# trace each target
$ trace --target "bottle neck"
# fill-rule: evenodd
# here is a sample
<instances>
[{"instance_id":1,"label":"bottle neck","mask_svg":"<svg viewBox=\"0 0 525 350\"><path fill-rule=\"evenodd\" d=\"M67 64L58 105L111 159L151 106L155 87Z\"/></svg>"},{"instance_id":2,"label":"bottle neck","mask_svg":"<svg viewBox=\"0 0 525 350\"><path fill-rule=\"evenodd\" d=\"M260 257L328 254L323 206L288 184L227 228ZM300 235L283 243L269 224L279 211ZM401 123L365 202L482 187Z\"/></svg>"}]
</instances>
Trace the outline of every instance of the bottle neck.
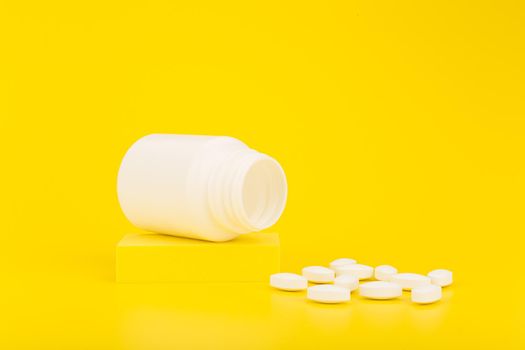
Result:
<instances>
[{"instance_id":1,"label":"bottle neck","mask_svg":"<svg viewBox=\"0 0 525 350\"><path fill-rule=\"evenodd\" d=\"M220 164L210 178L208 186L208 203L214 219L222 226L228 230L239 234L258 231L269 227L276 223L284 210L287 194L287 184L284 172L278 162L266 155L251 149L244 149L233 154Z\"/></svg>"}]
</instances>

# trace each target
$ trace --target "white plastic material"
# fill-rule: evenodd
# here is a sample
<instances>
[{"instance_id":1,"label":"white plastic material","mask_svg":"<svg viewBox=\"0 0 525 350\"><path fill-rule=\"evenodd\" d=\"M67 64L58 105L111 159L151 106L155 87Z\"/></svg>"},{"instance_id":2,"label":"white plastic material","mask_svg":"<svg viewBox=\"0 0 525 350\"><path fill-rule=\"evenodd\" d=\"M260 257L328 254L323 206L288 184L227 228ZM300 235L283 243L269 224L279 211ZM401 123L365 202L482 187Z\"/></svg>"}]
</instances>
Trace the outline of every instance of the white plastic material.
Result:
<instances>
[{"instance_id":1,"label":"white plastic material","mask_svg":"<svg viewBox=\"0 0 525 350\"><path fill-rule=\"evenodd\" d=\"M439 286L431 284L419 286L412 289L411 294L411 298L412 302L422 304L427 304L436 302L442 299L442 288Z\"/></svg>"},{"instance_id":2,"label":"white plastic material","mask_svg":"<svg viewBox=\"0 0 525 350\"><path fill-rule=\"evenodd\" d=\"M383 300L396 298L402 296L402 290L401 286L395 283L383 281L375 281L361 284L359 288L359 292L361 296L372 299L378 299Z\"/></svg>"},{"instance_id":3,"label":"white plastic material","mask_svg":"<svg viewBox=\"0 0 525 350\"><path fill-rule=\"evenodd\" d=\"M391 281L398 284L405 290L410 290L413 288L420 286L428 285L431 283L431 279L428 277L420 274L412 273L399 273L392 276Z\"/></svg>"},{"instance_id":4,"label":"white plastic material","mask_svg":"<svg viewBox=\"0 0 525 350\"><path fill-rule=\"evenodd\" d=\"M302 274L308 281L316 283L329 283L334 281L335 275L334 271L328 268L321 266L309 266L302 269Z\"/></svg>"},{"instance_id":5,"label":"white plastic material","mask_svg":"<svg viewBox=\"0 0 525 350\"><path fill-rule=\"evenodd\" d=\"M213 241L226 241L234 238L240 234L258 231L270 227L278 220L284 209L287 195L287 184L284 172L278 162L266 155L251 149L241 141L230 137L185 135L153 134L141 138L128 150L121 164L118 176L117 193L122 210L131 223L140 228L154 232Z\"/></svg>"},{"instance_id":6,"label":"white plastic material","mask_svg":"<svg viewBox=\"0 0 525 350\"><path fill-rule=\"evenodd\" d=\"M358 264L351 264L347 265L344 265L336 268L336 272L337 276L348 275L354 276L360 279L367 279L372 277L374 273L374 268L366 265Z\"/></svg>"},{"instance_id":7,"label":"white plastic material","mask_svg":"<svg viewBox=\"0 0 525 350\"><path fill-rule=\"evenodd\" d=\"M359 286L359 280L357 277L349 275L341 275L343 276L339 276L334 279L334 285L346 288L352 291L356 290Z\"/></svg>"},{"instance_id":8,"label":"white plastic material","mask_svg":"<svg viewBox=\"0 0 525 350\"><path fill-rule=\"evenodd\" d=\"M337 268L341 266L355 264L357 263L357 261L353 259L347 258L341 258L335 260L330 263L330 268L335 270Z\"/></svg>"},{"instance_id":9,"label":"white plastic material","mask_svg":"<svg viewBox=\"0 0 525 350\"><path fill-rule=\"evenodd\" d=\"M307 299L323 303L340 303L349 301L351 297L350 294L350 290L345 288L328 284L323 285L319 285L310 287L307 290Z\"/></svg>"},{"instance_id":10,"label":"white plastic material","mask_svg":"<svg viewBox=\"0 0 525 350\"><path fill-rule=\"evenodd\" d=\"M375 278L380 281L389 281L393 278L391 277L399 272L398 271L395 267L388 265L380 265L375 268Z\"/></svg>"},{"instance_id":11,"label":"white plastic material","mask_svg":"<svg viewBox=\"0 0 525 350\"><path fill-rule=\"evenodd\" d=\"M277 273L270 276L270 285L275 288L288 291L296 291L305 290L308 286L308 282L306 278L300 275L293 273Z\"/></svg>"},{"instance_id":12,"label":"white plastic material","mask_svg":"<svg viewBox=\"0 0 525 350\"><path fill-rule=\"evenodd\" d=\"M438 269L432 271L427 274L427 276L431 278L431 282L436 285L442 287L448 286L452 284L453 280L453 274L451 271L443 269Z\"/></svg>"}]
</instances>

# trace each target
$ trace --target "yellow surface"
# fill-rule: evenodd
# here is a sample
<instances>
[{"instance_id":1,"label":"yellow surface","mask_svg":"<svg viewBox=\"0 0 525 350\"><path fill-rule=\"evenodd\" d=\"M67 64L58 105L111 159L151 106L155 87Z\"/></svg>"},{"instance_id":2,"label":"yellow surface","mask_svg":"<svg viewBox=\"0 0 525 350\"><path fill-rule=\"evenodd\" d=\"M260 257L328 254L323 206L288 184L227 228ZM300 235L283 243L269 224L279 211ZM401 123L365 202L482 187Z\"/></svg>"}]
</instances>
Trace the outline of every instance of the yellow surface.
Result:
<instances>
[{"instance_id":1,"label":"yellow surface","mask_svg":"<svg viewBox=\"0 0 525 350\"><path fill-rule=\"evenodd\" d=\"M373 349L383 345L401 349L525 349L524 247L525 171L525 4L521 1L154 1L5 1L0 1L0 204L2 222L0 252L0 349L92 349L277 348L315 348L361 344ZM272 229L281 233L282 268L294 272L309 264L323 264L346 255L367 264L392 264L404 271L422 272L441 267L454 270L456 281L442 303L421 308L402 301L390 302L354 301L344 306L324 306L305 302L303 294L273 292L267 285L161 286L116 285L114 276L115 244L132 228L119 210L115 190L118 165L127 148L139 137L154 132L232 135L281 161L289 180L289 202L281 221Z\"/></svg>"},{"instance_id":2,"label":"yellow surface","mask_svg":"<svg viewBox=\"0 0 525 350\"><path fill-rule=\"evenodd\" d=\"M268 282L270 274L280 272L280 252L279 235L275 233L256 233L248 235L242 235L232 241L219 243L189 239L157 234L128 234L121 239L116 248L116 282L136 282L140 283L155 282Z\"/></svg>"}]
</instances>

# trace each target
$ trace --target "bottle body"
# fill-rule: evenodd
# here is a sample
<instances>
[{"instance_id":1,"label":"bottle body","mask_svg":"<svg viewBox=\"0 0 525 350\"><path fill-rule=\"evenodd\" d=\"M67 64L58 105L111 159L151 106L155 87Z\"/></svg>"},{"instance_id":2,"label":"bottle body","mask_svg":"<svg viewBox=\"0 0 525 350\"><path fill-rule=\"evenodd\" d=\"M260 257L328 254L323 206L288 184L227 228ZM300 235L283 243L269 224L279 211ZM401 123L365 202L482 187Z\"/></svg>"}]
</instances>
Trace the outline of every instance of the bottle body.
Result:
<instances>
[{"instance_id":1,"label":"bottle body","mask_svg":"<svg viewBox=\"0 0 525 350\"><path fill-rule=\"evenodd\" d=\"M133 144L124 157L119 170L117 185L118 198L123 212L130 222L140 228L155 232L212 241L226 241L244 233L258 231L274 224L280 216L286 203L287 189L286 179L283 170L275 160L250 148L239 140L230 137L214 136L153 134L143 137Z\"/></svg>"}]
</instances>

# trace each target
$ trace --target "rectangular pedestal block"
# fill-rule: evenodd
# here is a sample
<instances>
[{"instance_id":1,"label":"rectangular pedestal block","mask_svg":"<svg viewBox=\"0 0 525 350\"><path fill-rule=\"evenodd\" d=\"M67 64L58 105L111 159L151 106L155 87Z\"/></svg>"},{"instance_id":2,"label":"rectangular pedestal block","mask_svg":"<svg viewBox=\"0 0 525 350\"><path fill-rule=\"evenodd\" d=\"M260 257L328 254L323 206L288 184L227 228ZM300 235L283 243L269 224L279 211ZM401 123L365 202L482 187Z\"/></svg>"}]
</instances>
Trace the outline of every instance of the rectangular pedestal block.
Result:
<instances>
[{"instance_id":1,"label":"rectangular pedestal block","mask_svg":"<svg viewBox=\"0 0 525 350\"><path fill-rule=\"evenodd\" d=\"M265 282L269 280L270 274L280 272L280 245L278 233L251 233L240 236L232 241L217 243L175 237L157 234L131 234L124 236L117 246L116 259L116 274L117 282L133 282L137 283L158 282Z\"/></svg>"}]
</instances>

